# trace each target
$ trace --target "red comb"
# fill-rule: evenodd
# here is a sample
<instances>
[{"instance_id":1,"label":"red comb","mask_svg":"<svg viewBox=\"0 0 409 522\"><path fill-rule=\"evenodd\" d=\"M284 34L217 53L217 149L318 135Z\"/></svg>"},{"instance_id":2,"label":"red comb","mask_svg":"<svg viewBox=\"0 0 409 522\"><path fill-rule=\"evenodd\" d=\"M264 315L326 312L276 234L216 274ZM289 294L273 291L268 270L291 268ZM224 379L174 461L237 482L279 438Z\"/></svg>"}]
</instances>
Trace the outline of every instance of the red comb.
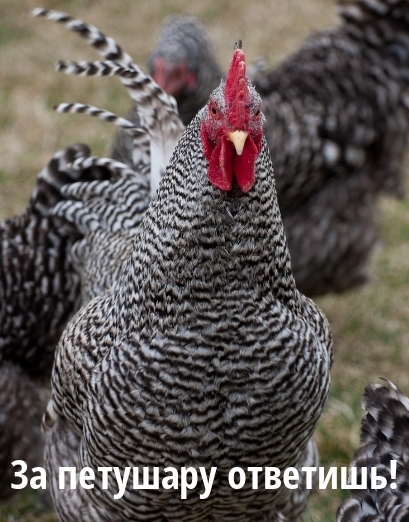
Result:
<instances>
[{"instance_id":1,"label":"red comb","mask_svg":"<svg viewBox=\"0 0 409 522\"><path fill-rule=\"evenodd\" d=\"M232 61L228 73L226 81L225 97L226 105L230 111L229 118L235 129L243 128L246 122L245 105L246 98L248 97L248 91L246 73L246 66L244 53L241 47L241 40L239 43L235 45Z\"/></svg>"}]
</instances>

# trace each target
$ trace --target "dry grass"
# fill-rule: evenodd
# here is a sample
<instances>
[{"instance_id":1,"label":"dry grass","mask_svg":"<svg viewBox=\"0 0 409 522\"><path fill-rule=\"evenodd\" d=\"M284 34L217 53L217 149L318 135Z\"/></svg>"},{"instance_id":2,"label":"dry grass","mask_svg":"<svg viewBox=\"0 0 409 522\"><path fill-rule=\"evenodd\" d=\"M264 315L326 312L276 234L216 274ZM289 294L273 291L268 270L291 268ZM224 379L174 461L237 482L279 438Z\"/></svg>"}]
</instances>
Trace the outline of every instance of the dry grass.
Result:
<instances>
[{"instance_id":1,"label":"dry grass","mask_svg":"<svg viewBox=\"0 0 409 522\"><path fill-rule=\"evenodd\" d=\"M375 253L371 269L371 283L360 290L341 296L328 296L318 301L331 323L334 339L335 360L332 372L332 385L329 400L319 424L316 438L324 465L347 465L359 441L359 431L362 412L360 405L361 396L365 385L371 381L379 381L379 377L387 377L408 393L409 343L409 203L406 199L400 202L385 199L381 202L379 218L384 242L382 249ZM310 508L312 522L329 520L340 500L346 497L346 492L325 490L316 494Z\"/></svg>"},{"instance_id":2,"label":"dry grass","mask_svg":"<svg viewBox=\"0 0 409 522\"><path fill-rule=\"evenodd\" d=\"M109 124L79 116L64 116L53 113L52 106L61 101L76 101L89 102L124 115L130 106L127 96L116 79L92 79L70 78L54 72L53 65L57 58L93 59L97 56L76 36L49 22L32 19L28 12L38 4L33 0L1 0L0 12L0 218L22 211L31 192L35 176L56 150L74 142L87 142L97 154L107 152L114 130ZM406 389L409 353L406 349L409 333L409 203L386 200L381 203L379 222L383 230L384 246L373 259L371 284L359 291L343 296L330 296L318 301L331 321L335 340L335 357L331 395L317 432L317 439L325 465L346 465L358 441L361 394L366 383L381 376L387 376ZM202 0L198 2L149 0L124 0L120 2L84 0L60 1L43 0L44 7L65 10L94 24L116 38L142 65L154 42L164 16L173 13L189 12L199 16L208 28L222 64L227 67L233 42L242 36L249 62L263 54L272 65L293 50L310 32L336 23L333 0L260 0L253 2L238 0ZM47 511L33 492L27 492L0 510L0 522L52 522L55 517ZM345 492L327 490L314 495L306 519L316 522L332 520L340 498L347 496Z\"/></svg>"},{"instance_id":3,"label":"dry grass","mask_svg":"<svg viewBox=\"0 0 409 522\"><path fill-rule=\"evenodd\" d=\"M48 21L32 19L29 14L30 10L38 5L36 0L1 0L0 11L0 148L1 153L0 176L2 187L0 198L0 218L22 210L29 196L35 176L57 149L74 142L83 141L91 145L95 153L103 153L113 134L112 125L79 116L63 116L53 113L52 106L61 101L74 101L89 102L125 115L130 105L127 95L116 79L92 79L72 78L53 72L56 59L94 59L98 56L78 37ZM233 42L239 37L243 37L249 61L265 52L267 59L272 63L289 52L312 30L329 24L335 19L331 1L325 0L303 3L293 0L264 0L256 2L203 0L199 2L188 2L184 0L161 1L123 0L119 3L106 0L90 1L56 1L44 0L44 7L64 10L93 23L118 40L143 65L157 35L163 19L168 14L188 11L199 16L206 25L215 44L222 64L227 67ZM272 13L267 25L265 13Z\"/></svg>"}]
</instances>

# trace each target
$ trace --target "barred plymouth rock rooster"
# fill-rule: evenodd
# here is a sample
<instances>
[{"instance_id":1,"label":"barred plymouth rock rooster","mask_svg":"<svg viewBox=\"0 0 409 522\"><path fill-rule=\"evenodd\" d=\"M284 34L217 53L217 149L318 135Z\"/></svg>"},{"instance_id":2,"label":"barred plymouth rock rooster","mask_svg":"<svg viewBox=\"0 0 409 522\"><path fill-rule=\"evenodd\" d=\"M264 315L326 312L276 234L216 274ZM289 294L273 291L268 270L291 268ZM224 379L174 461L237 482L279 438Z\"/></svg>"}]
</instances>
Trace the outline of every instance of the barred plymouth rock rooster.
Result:
<instances>
[{"instance_id":1,"label":"barred plymouth rock rooster","mask_svg":"<svg viewBox=\"0 0 409 522\"><path fill-rule=\"evenodd\" d=\"M363 396L362 403L366 413L362 420L361 445L354 455L350 465L357 468L358 484L361 484L362 469L366 469L367 477L371 476L370 467L377 467L377 475L387 478L387 487L383 489L370 489L370 480L368 480L368 488L363 490L351 490L351 498L343 502L337 512L337 522L403 522L409 520L408 486L409 482L408 465L409 433L409 399L394 385L388 381L386 386L373 383L368 385ZM397 460L396 475L392 480L390 460Z\"/></svg>"},{"instance_id":2,"label":"barred plymouth rock rooster","mask_svg":"<svg viewBox=\"0 0 409 522\"><path fill-rule=\"evenodd\" d=\"M108 182L98 199L98 183L79 184L68 189L70 195L77 197L82 212L70 212L68 203L59 203L54 212L74 223L86 233L78 254L83 256L105 237L116 244L120 269L110 289L88 302L66 328L58 346L52 380L52 397L43 421L46 432L46 463L55 505L61 521L83 520L230 521L298 519L307 501L310 491L252 489L251 480L240 490L232 490L227 481L228 471L235 466L276 466L280 468L316 463L317 453L311 437L328 394L332 342L328 324L320 309L296 290L275 191L273 170L263 130L260 98L246 77L243 50L236 48L226 82L222 82L180 139L162 180L135 238L116 232L115 223L109 221L111 202L126 202L131 174ZM203 466L208 474L213 465L218 469L210 497L201 501L197 490L188 492L186 500L181 500L179 490L133 490L131 480L122 498L112 499L117 487L113 474L108 475L108 489L102 489L100 474L96 473L95 488L58 489L58 466L120 467L121 475L126 466L168 466ZM100 278L104 276L103 252L99 252ZM99 214L101 226L93 228Z\"/></svg>"},{"instance_id":3,"label":"barred plymouth rock rooster","mask_svg":"<svg viewBox=\"0 0 409 522\"><path fill-rule=\"evenodd\" d=\"M408 26L409 0L338 0L342 26L309 37L299 50L270 72L259 72L252 82L262 97L267 123L265 132L274 165L278 198L290 251L294 276L299 290L308 295L345 291L367 280L367 262L378 237L374 218L377 212L376 203L381 192L403 196L403 161L407 145L409 124L408 97L409 81ZM183 23L170 21L152 54L151 73L158 83L176 97L182 119L185 123L202 105L202 99L188 93L188 88L195 80L185 73L185 90L172 79L189 59L190 43L184 44ZM214 77L210 75L207 85L200 83L201 92L212 92ZM219 70L214 60L205 66L211 71ZM172 39L171 24L177 24L180 30ZM188 113L183 112L188 95L190 104ZM193 21L189 17L189 35L193 34ZM203 32L198 28L198 33L203 40ZM195 66L200 70L200 58ZM121 160L127 162L123 153Z\"/></svg>"},{"instance_id":4,"label":"barred plymouth rock rooster","mask_svg":"<svg viewBox=\"0 0 409 522\"><path fill-rule=\"evenodd\" d=\"M339 2L343 23L339 28L325 31L309 38L299 50L271 72L256 74L255 85L263 98L267 118L266 135L275 167L278 197L291 255L293 272L299 289L309 295L343 291L363 283L367 278L367 263L378 237L375 220L379 195L384 192L396 195L403 195L403 163L408 135L409 121L406 93L408 88L405 40L408 31L405 22L409 9L408 0L393 1L347 0ZM203 28L191 18L177 17L169 21L150 60L153 77L177 99L182 120L188 121L194 111L201 109L204 93L211 93L219 74L219 69L210 45L202 42L206 39ZM83 36L107 58L129 65L129 57L111 38L107 38L94 27L60 13L50 12L54 18ZM136 168L132 140L120 133L115 141L113 157ZM128 117L138 125L137 110L133 109ZM73 68L64 66L65 72L75 72ZM197 60L196 69L190 64ZM196 33L198 42L192 44ZM199 51L204 53L196 58Z\"/></svg>"}]
</instances>

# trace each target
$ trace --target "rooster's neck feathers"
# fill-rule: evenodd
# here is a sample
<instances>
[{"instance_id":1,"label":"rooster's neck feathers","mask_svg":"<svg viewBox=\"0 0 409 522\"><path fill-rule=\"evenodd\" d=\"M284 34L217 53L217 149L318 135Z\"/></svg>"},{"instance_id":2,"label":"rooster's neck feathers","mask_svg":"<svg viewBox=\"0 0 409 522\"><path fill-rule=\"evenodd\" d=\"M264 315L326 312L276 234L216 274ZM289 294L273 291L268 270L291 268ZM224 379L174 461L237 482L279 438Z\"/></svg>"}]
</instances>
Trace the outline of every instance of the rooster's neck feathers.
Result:
<instances>
[{"instance_id":1,"label":"rooster's neck feathers","mask_svg":"<svg viewBox=\"0 0 409 522\"><path fill-rule=\"evenodd\" d=\"M207 109L203 109L184 133L169 164L159 190L146 214L126 276L127 284L137 290L128 294L135 304L135 294L143 301L147 295L155 295L158 288L174 288L173 296L177 302L186 291L191 300L197 299L197 294L217 295L219 290L230 293L244 286L260 298L264 295L274 295L291 307L294 300L295 288L287 246L276 197L272 164L265 141L256 164L256 183L252 191L246 194L237 185L229 192L218 190L207 180L208 164L203 152L200 128ZM180 159L182 155L185 161L181 164Z\"/></svg>"}]
</instances>

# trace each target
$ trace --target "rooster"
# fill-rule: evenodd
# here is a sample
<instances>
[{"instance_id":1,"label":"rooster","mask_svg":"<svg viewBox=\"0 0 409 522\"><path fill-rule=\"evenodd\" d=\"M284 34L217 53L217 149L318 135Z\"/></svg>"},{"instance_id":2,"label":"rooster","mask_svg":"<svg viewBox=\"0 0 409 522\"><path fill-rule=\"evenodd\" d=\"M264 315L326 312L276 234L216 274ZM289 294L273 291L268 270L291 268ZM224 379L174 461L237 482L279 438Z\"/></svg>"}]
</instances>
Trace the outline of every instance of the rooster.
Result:
<instances>
[{"instance_id":1,"label":"rooster","mask_svg":"<svg viewBox=\"0 0 409 522\"><path fill-rule=\"evenodd\" d=\"M381 489L376 489L351 490L351 498L343 502L338 509L336 522L364 522L368 521L385 522L403 522L409 519L409 506L407 498L409 479L407 465L407 456L409 440L409 399L394 385L388 380L386 386L372 383L367 386L362 400L362 405L366 412L362 420L361 445L355 454L350 465L357 468L357 483L361 484L362 469L366 471L369 485L371 474L370 468L376 468L378 476L386 478L387 486ZM396 460L396 475L392 478L390 460Z\"/></svg>"},{"instance_id":2,"label":"rooster","mask_svg":"<svg viewBox=\"0 0 409 522\"><path fill-rule=\"evenodd\" d=\"M381 192L401 197L404 192L403 161L408 140L409 120L407 92L409 85L407 70L409 63L407 47L409 7L409 0L338 0L342 22L341 26L310 36L297 51L272 70L257 72L253 82L262 99L267 122L265 132L274 165L278 199L291 255L293 273L299 289L308 296L348 290L366 281L368 260L378 240L375 218L377 211L376 203ZM170 21L164 28L164 37L160 37L150 59L152 77L177 100L182 119L187 123L191 107L197 100L196 111L202 107L202 101L188 87L200 77L185 76L185 88L167 79L174 76L188 60L190 46L184 43L182 23ZM213 77L210 73L208 82L200 84L201 92L213 90ZM219 69L213 56L213 61L205 67L212 71ZM186 98L190 99L189 113L184 113ZM193 20L189 18L189 36L193 33ZM197 33L203 39L203 30L198 25ZM171 29L175 24L181 31L172 33ZM196 64L200 71L201 59Z\"/></svg>"},{"instance_id":3,"label":"rooster","mask_svg":"<svg viewBox=\"0 0 409 522\"><path fill-rule=\"evenodd\" d=\"M316 463L317 453L311 437L327 397L332 356L332 341L327 320L315 304L296 290L275 191L273 170L263 130L262 101L246 77L244 53L240 47L235 49L226 82L222 82L181 137L158 189L135 237L120 236L104 214L104 205L111 206L105 188L99 202L97 183L73 185L68 191L83 205L76 224L84 230L87 248L80 248L84 255L105 236L117 241L118 262L122 267L110 287L87 303L67 326L57 349L52 379L52 396L43 421L46 434L46 467L59 520L129 520L174 521L298 519L304 509L310 491L252 489L250 479L242 490L233 491L226 481L231 467L266 466L288 467ZM97 475L94 489L58 489L58 470L60 465L97 468L101 466L146 466L205 467L217 466L217 476L210 498L199 501L196 490L181 502L179 493L167 489L136 491L129 486L121 499L113 500L114 483L109 475L107 491ZM125 202L129 182L118 177L110 196ZM71 213L65 202L54 210L63 219ZM99 209L101 227L85 231L88 221L93 223Z\"/></svg>"},{"instance_id":4,"label":"rooster","mask_svg":"<svg viewBox=\"0 0 409 522\"><path fill-rule=\"evenodd\" d=\"M278 193L280 204L284 206L282 213L292 259L292 266L297 284L304 293L315 295L333 291L343 291L364 281L365 277L363 270L370 252L377 239L374 217L377 195L369 168L362 168L351 176L332 176L316 190L309 190L308 194L301 194L301 188L294 190L286 204L282 194L291 189L291 183L297 184L304 175L300 169L300 176L289 181L289 186L282 190L279 182ZM107 37L96 28L64 13L37 8L33 14L59 22L83 37L106 59L116 61L101 68L100 63L89 64L82 62L59 62L58 69L68 74L91 75L103 75L122 64L133 68L131 58L111 37ZM195 73L183 63L177 66L173 62L164 67L165 58L161 56L161 52L167 56L172 51L184 56L190 51L186 44L190 38L184 39L177 29L192 35L197 31L199 42L204 38L203 30L192 17L177 17L171 19L165 27L163 36L152 54L151 63L153 75L166 89L174 83L166 78L174 78L177 72L184 68L184 77ZM270 99L266 99L269 116L274 122L275 137L271 139L269 145L277 162L280 180L287 175L283 171L284 164L292 160L289 150L295 150L297 157L306 157L308 152L293 147L297 137L290 135L294 130L292 109L286 106L274 105ZM139 157L149 153L149 147L136 147L133 138L124 129L119 131L113 147L113 157L139 170ZM218 74L214 54L207 52L209 46L196 45L195 49L204 49L206 67L211 73L203 74L203 85L193 82L192 93L186 86L184 98L194 104L204 91L209 92ZM122 76L122 80L136 103L128 117L136 125L141 124L140 103L126 82L126 78ZM184 111L184 105L176 92L172 90L178 100L179 110ZM156 130L150 135L158 140L162 133ZM153 175L154 182L152 193L158 184L158 175ZM177 142L173 139L167 143L168 151ZM314 160L305 165L307 170L318 162ZM300 112L299 117L301 122L309 121ZM297 85L297 67L295 67L294 80ZM322 162L317 172L327 168ZM155 64L162 64L159 70L155 70ZM275 149L279 150L279 156L274 155ZM188 119L182 111L181 118ZM309 122L305 128L310 132ZM267 136L271 127L267 125ZM316 141L313 135L310 141ZM317 158L321 154L317 149ZM311 171L311 179L315 178ZM165 39L169 45L165 46Z\"/></svg>"}]
</instances>

